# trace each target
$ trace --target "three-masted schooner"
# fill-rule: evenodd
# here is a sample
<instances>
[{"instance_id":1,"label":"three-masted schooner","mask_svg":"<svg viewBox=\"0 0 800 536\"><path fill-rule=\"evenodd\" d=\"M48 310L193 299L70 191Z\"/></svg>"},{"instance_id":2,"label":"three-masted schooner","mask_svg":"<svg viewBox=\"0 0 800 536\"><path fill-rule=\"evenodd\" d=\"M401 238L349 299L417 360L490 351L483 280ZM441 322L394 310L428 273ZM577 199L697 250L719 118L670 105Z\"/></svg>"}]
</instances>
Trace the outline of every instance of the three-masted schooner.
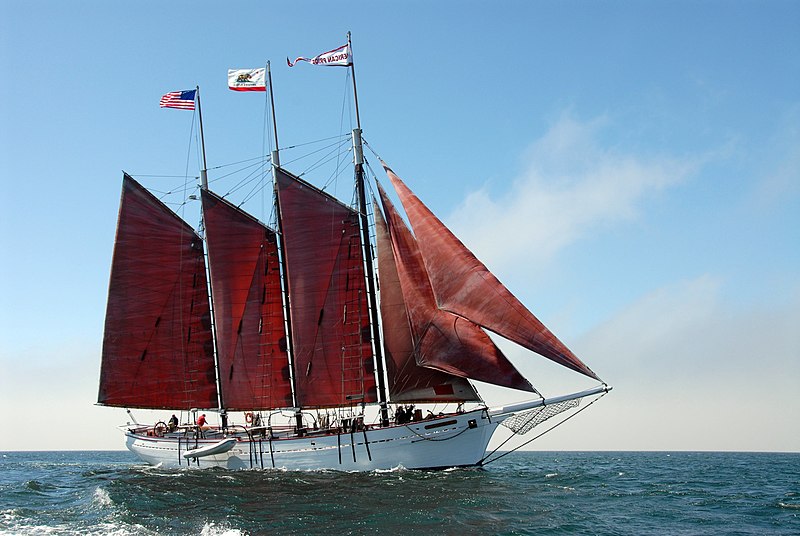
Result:
<instances>
[{"instance_id":1,"label":"three-masted schooner","mask_svg":"<svg viewBox=\"0 0 800 536\"><path fill-rule=\"evenodd\" d=\"M361 470L479 466L487 462L487 446L499 424L520 435L554 415L577 406L581 398L604 394L610 389L513 296L385 164L381 162L410 222L410 229L379 183L373 201L376 259L373 254L360 125L356 104L357 127L352 133L356 202L349 206L281 167L277 150L272 157L277 224L274 230L209 189L203 163L201 195L204 237L135 180L125 173L110 280L98 401L99 405L179 411L189 422L122 425L128 448L144 461L166 467L199 467ZM595 388L546 400L497 348L485 329L599 382ZM532 393L535 398L512 406L489 407L482 401L470 379ZM397 405L414 404L449 404L452 409L424 415L419 408L409 412ZM349 34L347 45L325 54L353 69ZM209 426L194 420L204 411L220 413L222 424Z\"/></svg>"}]
</instances>

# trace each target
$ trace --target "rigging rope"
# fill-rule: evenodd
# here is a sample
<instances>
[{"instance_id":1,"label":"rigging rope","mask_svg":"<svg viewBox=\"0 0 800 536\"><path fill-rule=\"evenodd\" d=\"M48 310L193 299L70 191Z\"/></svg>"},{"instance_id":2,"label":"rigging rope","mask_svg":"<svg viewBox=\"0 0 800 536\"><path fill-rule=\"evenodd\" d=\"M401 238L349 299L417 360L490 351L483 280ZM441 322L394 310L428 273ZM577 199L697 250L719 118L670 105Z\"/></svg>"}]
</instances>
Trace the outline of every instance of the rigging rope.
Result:
<instances>
[{"instance_id":1,"label":"rigging rope","mask_svg":"<svg viewBox=\"0 0 800 536\"><path fill-rule=\"evenodd\" d=\"M605 391L599 396L583 407L571 415L534 437L511 450L504 453L490 460L488 459L494 454L506 443L510 440L513 435L508 438L500 445L478 462L479 465L487 465L500 459L505 456L514 452L520 449L558 427L587 409L593 404L599 400L609 392Z\"/></svg>"}]
</instances>

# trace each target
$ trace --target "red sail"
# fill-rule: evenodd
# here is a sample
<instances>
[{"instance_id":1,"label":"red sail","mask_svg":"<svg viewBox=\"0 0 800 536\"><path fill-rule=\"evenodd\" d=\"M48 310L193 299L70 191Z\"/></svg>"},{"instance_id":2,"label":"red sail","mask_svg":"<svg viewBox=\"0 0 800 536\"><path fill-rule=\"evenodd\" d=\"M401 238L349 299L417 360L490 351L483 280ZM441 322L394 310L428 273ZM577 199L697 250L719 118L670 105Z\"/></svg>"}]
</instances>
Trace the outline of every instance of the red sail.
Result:
<instances>
[{"instance_id":1,"label":"red sail","mask_svg":"<svg viewBox=\"0 0 800 536\"><path fill-rule=\"evenodd\" d=\"M209 307L202 241L189 226L128 175L124 179L110 282L103 346L98 403L111 406L172 409L213 408L218 406Z\"/></svg>"},{"instance_id":2,"label":"red sail","mask_svg":"<svg viewBox=\"0 0 800 536\"><path fill-rule=\"evenodd\" d=\"M392 248L387 225L381 213L377 208L377 202L373 200L373 204L376 208L375 215L377 251L381 293L380 308L383 325L384 344L387 358L387 370L390 399L395 402L433 402L476 401L480 399L468 380L433 369L417 366L414 353L414 343Z\"/></svg>"},{"instance_id":3,"label":"red sail","mask_svg":"<svg viewBox=\"0 0 800 536\"><path fill-rule=\"evenodd\" d=\"M370 335L369 318L358 213L304 181L279 169L275 172L289 296L297 404L308 407L328 407L377 401Z\"/></svg>"},{"instance_id":4,"label":"red sail","mask_svg":"<svg viewBox=\"0 0 800 536\"><path fill-rule=\"evenodd\" d=\"M514 342L562 365L593 378L600 379L560 341L529 311L511 293L408 188L396 174L384 164L387 173L405 209L415 233L439 307L464 317Z\"/></svg>"},{"instance_id":5,"label":"red sail","mask_svg":"<svg viewBox=\"0 0 800 536\"><path fill-rule=\"evenodd\" d=\"M202 197L212 289L222 405L229 410L247 410L289 407L293 406L283 314L277 241L275 233L252 217L210 191L202 190Z\"/></svg>"},{"instance_id":6,"label":"red sail","mask_svg":"<svg viewBox=\"0 0 800 536\"><path fill-rule=\"evenodd\" d=\"M513 366L480 327L468 320L438 308L417 242L383 191L379 188L391 239L398 277L406 306L412 336L415 346L414 357L418 365L436 369L446 373L525 391L534 391L533 387Z\"/></svg>"}]
</instances>

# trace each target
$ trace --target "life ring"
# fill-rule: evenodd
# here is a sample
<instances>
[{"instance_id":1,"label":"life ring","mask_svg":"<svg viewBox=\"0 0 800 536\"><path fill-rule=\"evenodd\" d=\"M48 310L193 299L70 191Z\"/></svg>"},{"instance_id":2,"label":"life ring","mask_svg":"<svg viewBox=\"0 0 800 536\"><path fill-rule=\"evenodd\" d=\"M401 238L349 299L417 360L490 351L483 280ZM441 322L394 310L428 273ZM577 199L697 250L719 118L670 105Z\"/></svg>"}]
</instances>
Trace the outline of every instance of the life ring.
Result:
<instances>
[{"instance_id":1,"label":"life ring","mask_svg":"<svg viewBox=\"0 0 800 536\"><path fill-rule=\"evenodd\" d=\"M251 424L253 421L254 416L252 412L246 412L245 415L245 421L248 423L246 424Z\"/></svg>"}]
</instances>

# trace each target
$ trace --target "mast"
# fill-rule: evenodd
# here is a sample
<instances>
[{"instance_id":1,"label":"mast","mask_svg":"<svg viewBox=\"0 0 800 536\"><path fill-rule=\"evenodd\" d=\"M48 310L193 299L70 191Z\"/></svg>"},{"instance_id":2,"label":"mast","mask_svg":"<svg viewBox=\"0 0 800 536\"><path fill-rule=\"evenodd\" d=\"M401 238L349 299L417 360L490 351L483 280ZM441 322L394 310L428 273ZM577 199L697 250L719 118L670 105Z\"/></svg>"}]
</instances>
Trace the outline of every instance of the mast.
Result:
<instances>
[{"instance_id":1,"label":"mast","mask_svg":"<svg viewBox=\"0 0 800 536\"><path fill-rule=\"evenodd\" d=\"M270 61L267 61L266 65L268 80L273 131L275 142L275 148L272 152L272 164L274 184L274 201L278 230L278 241L280 261L283 304L285 311L287 354L289 361L290 381L293 405L296 409L295 417L297 430L301 430L303 426L302 415L298 402L293 354L294 349L292 339L291 313L285 267L286 254L280 209L280 205L277 201L277 182L275 178L276 174L275 170L280 167L280 163L277 124L275 110Z\"/></svg>"},{"instance_id":2,"label":"mast","mask_svg":"<svg viewBox=\"0 0 800 536\"><path fill-rule=\"evenodd\" d=\"M219 353L216 330L216 322L214 308L213 292L211 282L211 273L210 262L205 263L207 273L206 277L208 282L208 297L210 312L211 331L213 344L213 350L215 373L217 388L218 405L223 422L223 428L227 427L227 418L223 404L222 383L220 376ZM201 190L208 190L207 167L201 106L199 85L196 85L196 91L197 107L198 113L200 133L202 160L202 168L200 172L201 180ZM208 255L208 243L204 238L203 242L206 258ZM203 212L203 224L205 228L205 216Z\"/></svg>"},{"instance_id":3,"label":"mast","mask_svg":"<svg viewBox=\"0 0 800 536\"><path fill-rule=\"evenodd\" d=\"M374 268L369 231L369 223L367 213L364 170L363 165L363 152L361 136L361 129L354 64L352 54L351 33L347 33L348 46L351 56L350 66L352 79L357 128L353 130L353 139L356 186L358 198L364 254L366 265L368 302L369 304L372 335L374 344L375 360L375 365L378 377L378 400L380 405L381 421L382 426L389 425L387 402L387 394L384 373L384 364L378 317Z\"/></svg>"}]
</instances>

